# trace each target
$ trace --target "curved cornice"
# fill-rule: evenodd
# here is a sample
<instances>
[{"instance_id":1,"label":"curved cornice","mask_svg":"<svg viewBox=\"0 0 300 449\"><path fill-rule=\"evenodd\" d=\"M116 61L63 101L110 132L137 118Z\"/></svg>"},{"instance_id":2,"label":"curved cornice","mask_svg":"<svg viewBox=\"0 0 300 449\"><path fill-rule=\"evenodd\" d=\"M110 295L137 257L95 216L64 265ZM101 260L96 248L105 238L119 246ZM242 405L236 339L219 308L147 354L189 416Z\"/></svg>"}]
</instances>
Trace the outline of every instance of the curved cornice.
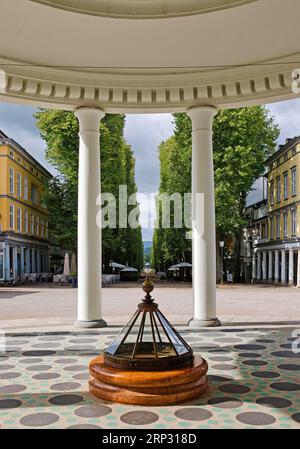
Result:
<instances>
[{"instance_id":1,"label":"curved cornice","mask_svg":"<svg viewBox=\"0 0 300 449\"><path fill-rule=\"evenodd\" d=\"M0 95L4 100L31 103L39 106L72 109L82 106L100 107L107 112L167 112L185 110L194 106L207 104L221 108L234 107L250 104L268 103L296 97L292 90L292 71L300 68L300 53L276 60L249 66L223 68L185 72L172 70L172 73L155 72L151 73L131 73L125 72L101 73L32 66L12 61L0 60Z\"/></svg>"},{"instance_id":2,"label":"curved cornice","mask_svg":"<svg viewBox=\"0 0 300 449\"><path fill-rule=\"evenodd\" d=\"M257 1L258 0L166 0L30 0L30 1L52 7L83 14L114 18L139 19L151 19L184 16L206 13L238 6Z\"/></svg>"}]
</instances>

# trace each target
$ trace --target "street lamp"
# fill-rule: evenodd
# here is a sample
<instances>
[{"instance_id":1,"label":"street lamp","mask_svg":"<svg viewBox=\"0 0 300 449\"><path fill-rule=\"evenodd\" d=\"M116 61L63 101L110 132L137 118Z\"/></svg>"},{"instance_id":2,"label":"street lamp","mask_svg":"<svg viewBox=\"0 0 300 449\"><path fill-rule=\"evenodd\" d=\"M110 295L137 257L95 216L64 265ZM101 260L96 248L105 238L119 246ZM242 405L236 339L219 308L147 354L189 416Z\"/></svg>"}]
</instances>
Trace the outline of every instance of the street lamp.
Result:
<instances>
[{"instance_id":1,"label":"street lamp","mask_svg":"<svg viewBox=\"0 0 300 449\"><path fill-rule=\"evenodd\" d=\"M221 285L223 285L223 263L224 247L224 241L219 241L219 243L221 254L220 264L221 278Z\"/></svg>"}]
</instances>

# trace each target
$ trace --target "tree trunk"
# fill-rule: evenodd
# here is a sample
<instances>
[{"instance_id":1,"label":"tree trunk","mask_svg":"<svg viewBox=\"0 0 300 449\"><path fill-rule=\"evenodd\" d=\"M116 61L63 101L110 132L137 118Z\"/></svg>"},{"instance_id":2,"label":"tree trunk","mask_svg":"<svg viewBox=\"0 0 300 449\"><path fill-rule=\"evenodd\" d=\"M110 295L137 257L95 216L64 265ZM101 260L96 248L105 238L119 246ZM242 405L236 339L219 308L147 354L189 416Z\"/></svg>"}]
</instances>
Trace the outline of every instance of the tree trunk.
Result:
<instances>
[{"instance_id":1,"label":"tree trunk","mask_svg":"<svg viewBox=\"0 0 300 449\"><path fill-rule=\"evenodd\" d=\"M219 283L221 282L221 263L220 250L220 246L219 244L220 238L218 230L216 228L216 282Z\"/></svg>"},{"instance_id":2,"label":"tree trunk","mask_svg":"<svg viewBox=\"0 0 300 449\"><path fill-rule=\"evenodd\" d=\"M234 281L239 283L240 279L240 273L241 255L240 257L241 249L241 232L237 232L239 233L234 234L234 248L233 273Z\"/></svg>"}]
</instances>

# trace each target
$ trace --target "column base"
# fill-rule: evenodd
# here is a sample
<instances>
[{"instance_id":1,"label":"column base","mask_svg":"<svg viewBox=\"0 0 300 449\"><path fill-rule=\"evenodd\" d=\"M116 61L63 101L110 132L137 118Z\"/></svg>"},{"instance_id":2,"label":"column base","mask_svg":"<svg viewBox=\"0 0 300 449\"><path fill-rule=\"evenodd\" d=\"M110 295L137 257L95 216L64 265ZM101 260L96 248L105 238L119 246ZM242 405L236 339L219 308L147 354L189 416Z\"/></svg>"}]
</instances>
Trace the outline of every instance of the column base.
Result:
<instances>
[{"instance_id":1,"label":"column base","mask_svg":"<svg viewBox=\"0 0 300 449\"><path fill-rule=\"evenodd\" d=\"M188 323L189 327L193 328L210 327L214 327L221 326L221 323L219 319L218 318L210 319L196 319L192 318Z\"/></svg>"},{"instance_id":2,"label":"column base","mask_svg":"<svg viewBox=\"0 0 300 449\"><path fill-rule=\"evenodd\" d=\"M105 320L101 319L99 320L94 320L88 321L78 320L73 324L77 327L82 328L98 328L107 327L107 324Z\"/></svg>"}]
</instances>

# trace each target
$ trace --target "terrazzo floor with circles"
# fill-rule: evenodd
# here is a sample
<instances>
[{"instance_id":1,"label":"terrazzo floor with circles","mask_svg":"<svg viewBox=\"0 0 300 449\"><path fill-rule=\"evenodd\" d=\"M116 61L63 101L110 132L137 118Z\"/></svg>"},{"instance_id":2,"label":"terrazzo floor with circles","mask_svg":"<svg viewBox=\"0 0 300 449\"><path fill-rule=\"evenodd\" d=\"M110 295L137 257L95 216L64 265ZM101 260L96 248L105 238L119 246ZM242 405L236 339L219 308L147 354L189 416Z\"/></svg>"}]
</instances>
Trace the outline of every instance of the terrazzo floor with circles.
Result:
<instances>
[{"instance_id":1,"label":"terrazzo floor with circles","mask_svg":"<svg viewBox=\"0 0 300 449\"><path fill-rule=\"evenodd\" d=\"M123 428L176 429L211 428L300 428L300 354L292 350L292 344L295 339L292 335L294 328L235 328L206 329L194 331L184 327L176 327L190 345L208 361L210 390L198 400L173 406L155 407L144 407L109 403L95 399L88 392L88 364L90 359L102 352L121 328L113 327L104 329L67 332L35 332L7 334L6 351L0 353L0 428L103 428L108 429Z\"/></svg>"}]
</instances>

